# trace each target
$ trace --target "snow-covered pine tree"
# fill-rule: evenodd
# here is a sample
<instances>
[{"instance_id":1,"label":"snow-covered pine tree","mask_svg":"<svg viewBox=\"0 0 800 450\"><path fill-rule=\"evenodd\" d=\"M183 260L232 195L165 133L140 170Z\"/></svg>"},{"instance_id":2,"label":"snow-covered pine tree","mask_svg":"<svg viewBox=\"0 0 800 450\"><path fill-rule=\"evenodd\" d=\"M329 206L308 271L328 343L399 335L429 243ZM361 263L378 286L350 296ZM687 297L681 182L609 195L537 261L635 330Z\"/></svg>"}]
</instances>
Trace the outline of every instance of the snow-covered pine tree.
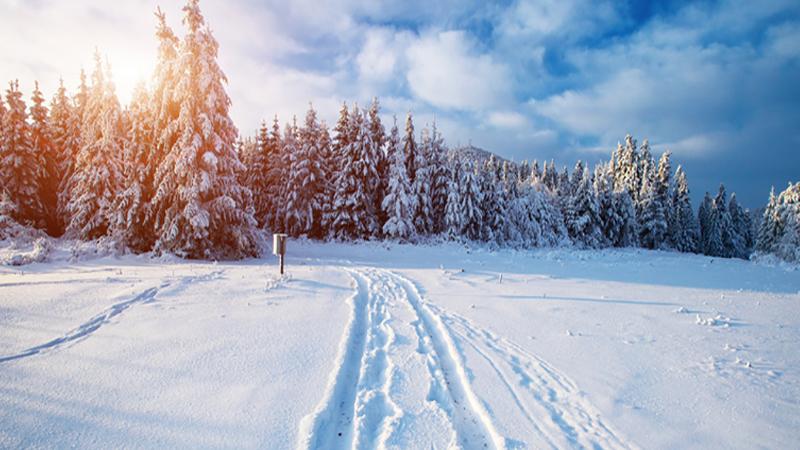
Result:
<instances>
[{"instance_id":1,"label":"snow-covered pine tree","mask_svg":"<svg viewBox=\"0 0 800 450\"><path fill-rule=\"evenodd\" d=\"M446 227L445 220L445 212L447 203L449 180L449 170L446 158L447 151L441 134L438 129L434 120L432 127L430 150L428 157L428 161L430 170L430 181L432 220L433 224L432 231L435 234L439 234L445 231Z\"/></svg>"},{"instance_id":2,"label":"snow-covered pine tree","mask_svg":"<svg viewBox=\"0 0 800 450\"><path fill-rule=\"evenodd\" d=\"M366 239L376 235L377 231L377 219L373 209L373 198L367 190L369 186L369 180L374 180L377 175L377 170L374 161L370 158L372 145L367 121L362 112L355 106L350 116L350 141L344 148L344 154L340 156L340 168L336 180L336 192L334 196L333 209L335 213L332 225L333 237L340 240Z\"/></svg>"},{"instance_id":3,"label":"snow-covered pine tree","mask_svg":"<svg viewBox=\"0 0 800 450\"><path fill-rule=\"evenodd\" d=\"M670 203L670 195L672 187L671 172L671 151L665 151L661 156L658 163L656 177L655 181L656 185L656 200L661 206L667 226L672 221ZM675 248L675 244L671 242L669 233L665 232L662 247L669 248Z\"/></svg>"},{"instance_id":4,"label":"snow-covered pine tree","mask_svg":"<svg viewBox=\"0 0 800 450\"><path fill-rule=\"evenodd\" d=\"M299 135L299 130L296 123L296 116L293 116L292 121L288 122L284 125L283 136L281 141L280 160L280 164L281 170L276 199L274 208L275 220L274 231L282 233L286 233L288 224L287 219L289 215L289 205L290 189L286 180L293 178L293 161L300 150Z\"/></svg>"},{"instance_id":5,"label":"snow-covered pine tree","mask_svg":"<svg viewBox=\"0 0 800 450\"><path fill-rule=\"evenodd\" d=\"M599 243L600 246L612 245L614 241L620 233L622 222L617 212L613 189L613 170L612 165L601 164L596 165L593 180L593 189L594 195L597 201L599 218L602 238Z\"/></svg>"},{"instance_id":6,"label":"snow-covered pine tree","mask_svg":"<svg viewBox=\"0 0 800 450\"><path fill-rule=\"evenodd\" d=\"M63 234L67 214L66 207L68 200L68 191L66 187L66 182L72 172L73 165L80 147L80 119L77 109L68 95L62 79L52 100L48 121L57 167L57 174L53 181L57 183L56 188L57 197L55 215L57 219L58 229L56 235Z\"/></svg>"},{"instance_id":7,"label":"snow-covered pine tree","mask_svg":"<svg viewBox=\"0 0 800 450\"><path fill-rule=\"evenodd\" d=\"M412 114L408 112L405 125L405 132L402 143L409 179L413 186L416 181L416 169L418 164L416 160L418 151L415 136Z\"/></svg>"},{"instance_id":8,"label":"snow-covered pine tree","mask_svg":"<svg viewBox=\"0 0 800 450\"><path fill-rule=\"evenodd\" d=\"M526 229L527 212L525 210L524 200L521 196L519 190L520 181L516 166L508 161L503 161L502 168L502 178L501 183L504 193L506 216L506 232L505 239L506 245L520 245L526 243L523 234Z\"/></svg>"},{"instance_id":9,"label":"snow-covered pine tree","mask_svg":"<svg viewBox=\"0 0 800 450\"><path fill-rule=\"evenodd\" d=\"M263 221L263 226L275 232L283 229L284 202L282 197L288 170L285 164L288 159L284 157L285 143L282 138L278 117L275 114L267 145L264 151L268 156L268 168L263 181L265 191L262 205Z\"/></svg>"},{"instance_id":10,"label":"snow-covered pine tree","mask_svg":"<svg viewBox=\"0 0 800 450\"><path fill-rule=\"evenodd\" d=\"M460 189L459 196L461 203L460 207L461 211L461 226L463 235L466 239L474 241L480 240L481 236L483 221L482 209L483 197L479 180L480 176L478 169L472 161L465 161L461 169L461 176L458 184Z\"/></svg>"},{"instance_id":11,"label":"snow-covered pine tree","mask_svg":"<svg viewBox=\"0 0 800 450\"><path fill-rule=\"evenodd\" d=\"M406 168L404 155L400 145L400 138L395 117L387 144L390 158L388 186L383 201L382 206L386 219L382 231L386 237L400 241L407 241L412 240L415 234L415 229L413 221L415 212L414 195Z\"/></svg>"},{"instance_id":12,"label":"snow-covered pine tree","mask_svg":"<svg viewBox=\"0 0 800 450\"><path fill-rule=\"evenodd\" d=\"M732 193L727 208L730 216L731 228L731 243L730 256L744 259L748 259L751 250L749 247L750 236L749 236L751 224L744 209L738 203L735 193Z\"/></svg>"},{"instance_id":13,"label":"snow-covered pine tree","mask_svg":"<svg viewBox=\"0 0 800 450\"><path fill-rule=\"evenodd\" d=\"M657 191L657 181L654 165L644 164L642 175L642 184L639 196L639 204L637 210L637 214L639 229L639 242L644 248L653 249L661 248L667 229L667 224L664 212L663 204L659 201L659 195Z\"/></svg>"},{"instance_id":14,"label":"snow-covered pine tree","mask_svg":"<svg viewBox=\"0 0 800 450\"><path fill-rule=\"evenodd\" d=\"M538 160L534 160L530 168L530 174L528 177L524 177L523 180L529 180L531 184L537 183L542 181L542 175Z\"/></svg>"},{"instance_id":15,"label":"snow-covered pine tree","mask_svg":"<svg viewBox=\"0 0 800 450\"><path fill-rule=\"evenodd\" d=\"M529 244L536 247L549 247L563 245L569 242L568 234L563 216L557 204L553 194L547 187L542 184L537 183L528 186L524 192L525 196L525 208L528 214L528 227L524 233Z\"/></svg>"},{"instance_id":16,"label":"snow-covered pine tree","mask_svg":"<svg viewBox=\"0 0 800 450\"><path fill-rule=\"evenodd\" d=\"M304 126L299 131L297 147L290 155L290 165L289 176L286 182L287 187L286 222L286 232L292 236L309 235L316 237L322 237L321 217L322 209L321 201L323 178L322 179L320 139L321 132L316 112L311 105L306 116Z\"/></svg>"},{"instance_id":17,"label":"snow-covered pine tree","mask_svg":"<svg viewBox=\"0 0 800 450\"><path fill-rule=\"evenodd\" d=\"M386 152L386 133L380 117L380 105L377 97L373 97L372 102L368 111L368 124L373 147L372 152L374 158L378 177L374 180L370 180L374 185L374 190L370 190L374 198L375 204L374 208L377 218L379 230L381 229L387 218L382 207L383 198L386 194L386 190L388 186L389 172L389 166L391 162L388 158Z\"/></svg>"},{"instance_id":18,"label":"snow-covered pine tree","mask_svg":"<svg viewBox=\"0 0 800 450\"><path fill-rule=\"evenodd\" d=\"M732 257L734 253L734 232L730 213L727 207L728 205L725 187L721 184L718 194L714 200L712 210L712 216L718 225L720 234L721 248L717 251L712 244L711 250L713 256ZM712 238L712 243L715 241Z\"/></svg>"},{"instance_id":19,"label":"snow-covered pine tree","mask_svg":"<svg viewBox=\"0 0 800 450\"><path fill-rule=\"evenodd\" d=\"M711 216L713 205L713 200L709 192L706 192L698 208L698 223L700 232L700 236L698 244L698 253L707 254L708 243L708 239L711 234L711 230L712 226L711 221ZM718 227L715 227L716 231L718 235Z\"/></svg>"},{"instance_id":20,"label":"snow-covered pine tree","mask_svg":"<svg viewBox=\"0 0 800 450\"><path fill-rule=\"evenodd\" d=\"M92 75L92 84L83 117L81 141L82 147L77 156L73 174L67 185L69 191L67 235L73 239L91 240L108 234L113 203L120 191L123 179L121 161L124 139L121 110L110 76L110 70L104 72L99 53L95 53L95 68Z\"/></svg>"},{"instance_id":21,"label":"snow-covered pine tree","mask_svg":"<svg viewBox=\"0 0 800 450\"><path fill-rule=\"evenodd\" d=\"M483 222L481 237L483 241L502 246L506 244L505 240L507 235L507 205L505 193L502 182L501 170L494 155L493 154L485 164L480 179L480 185L483 196L482 206Z\"/></svg>"},{"instance_id":22,"label":"snow-covered pine tree","mask_svg":"<svg viewBox=\"0 0 800 450\"><path fill-rule=\"evenodd\" d=\"M453 156L448 165L449 172L448 187L448 194L445 215L445 224L446 228L445 232L448 239L452 241L456 241L461 239L463 234L463 217L461 208L462 200L460 196L461 192L461 188L460 184L462 171L464 170L462 162L458 156Z\"/></svg>"},{"instance_id":23,"label":"snow-covered pine tree","mask_svg":"<svg viewBox=\"0 0 800 450\"><path fill-rule=\"evenodd\" d=\"M122 167L124 180L122 190L113 203L110 221L111 231L119 242L135 252L145 252L151 249L155 239L152 226L148 221L148 203L152 193L152 169L151 162L153 141L152 118L148 93L143 84L139 84L135 89L127 112L128 124L124 141Z\"/></svg>"},{"instance_id":24,"label":"snow-covered pine tree","mask_svg":"<svg viewBox=\"0 0 800 450\"><path fill-rule=\"evenodd\" d=\"M243 161L246 167L245 171L244 182L245 186L251 190L253 201L254 216L260 229L267 227L267 219L270 213L270 204L268 178L269 171L273 156L270 138L270 129L266 121L262 121L257 133L252 152L249 156L247 162Z\"/></svg>"},{"instance_id":25,"label":"snow-covered pine tree","mask_svg":"<svg viewBox=\"0 0 800 450\"><path fill-rule=\"evenodd\" d=\"M777 256L791 262L800 262L800 183L795 183L788 186L778 197L778 209L777 213L780 226L780 235L775 246L775 252Z\"/></svg>"},{"instance_id":26,"label":"snow-covered pine tree","mask_svg":"<svg viewBox=\"0 0 800 450\"><path fill-rule=\"evenodd\" d=\"M593 193L591 175L588 168L584 168L581 178L575 181L575 193L568 198L565 217L565 221L570 238L579 246L585 248L597 248L602 241L601 224L597 201Z\"/></svg>"},{"instance_id":27,"label":"snow-covered pine tree","mask_svg":"<svg viewBox=\"0 0 800 450\"><path fill-rule=\"evenodd\" d=\"M669 241L675 249L681 252L693 252L697 251L699 238L699 227L693 211L689 194L688 182L684 171L679 165L675 174L675 186L672 192L670 206L671 212L669 216L668 229Z\"/></svg>"},{"instance_id":28,"label":"snow-covered pine tree","mask_svg":"<svg viewBox=\"0 0 800 450\"><path fill-rule=\"evenodd\" d=\"M41 165L40 179L38 180L39 188L39 196L42 206L38 222L46 228L48 234L52 236L60 235L62 226L57 213L57 207L59 171L59 160L57 151L54 145L48 119L49 112L37 80L32 96L30 110L30 141L33 152Z\"/></svg>"},{"instance_id":29,"label":"snow-covered pine tree","mask_svg":"<svg viewBox=\"0 0 800 450\"><path fill-rule=\"evenodd\" d=\"M193 258L238 258L257 255L259 250L253 215L251 192L239 183L238 175L244 168L234 150L238 132L229 116L230 100L224 88L227 79L217 63L218 44L207 27L199 7L199 0L189 0L184 7L184 23L188 29L179 53L178 66L181 70L174 95L179 108L178 120L173 124L178 140L165 156L156 174L157 193L154 199L156 218L157 240L154 247L157 251L174 253Z\"/></svg>"},{"instance_id":30,"label":"snow-covered pine tree","mask_svg":"<svg viewBox=\"0 0 800 450\"><path fill-rule=\"evenodd\" d=\"M778 204L776 194L773 186L770 192L769 200L763 213L759 227L756 239L755 249L760 252L765 253L773 253L779 237L778 214Z\"/></svg>"},{"instance_id":31,"label":"snow-covered pine tree","mask_svg":"<svg viewBox=\"0 0 800 450\"><path fill-rule=\"evenodd\" d=\"M418 234L422 236L428 236L433 232L432 187L432 168L430 164L431 144L431 139L430 132L427 127L422 130L420 143L417 148L416 155L414 159L415 164L413 188L416 197L415 204L416 208L414 220L415 229Z\"/></svg>"},{"instance_id":32,"label":"snow-covered pine tree","mask_svg":"<svg viewBox=\"0 0 800 450\"><path fill-rule=\"evenodd\" d=\"M40 198L39 183L44 175L44 164L42 155L37 153L31 143L31 129L27 120L28 116L25 103L20 92L18 81L11 81L6 92L6 101L8 110L4 114L3 122L0 128L0 144L0 189L8 193L8 202L16 206L10 209L14 220L24 225L41 226L40 221L43 216L44 208Z\"/></svg>"},{"instance_id":33,"label":"snow-covered pine tree","mask_svg":"<svg viewBox=\"0 0 800 450\"><path fill-rule=\"evenodd\" d=\"M589 167L584 165L583 161L578 160L575 165L572 173L569 179L568 195L570 196L574 195L582 179L585 168Z\"/></svg>"},{"instance_id":34,"label":"snow-covered pine tree","mask_svg":"<svg viewBox=\"0 0 800 450\"><path fill-rule=\"evenodd\" d=\"M333 207L333 198L335 190L334 179L335 181L335 174L332 169L335 165L335 156L333 152L333 145L328 127L325 121L320 122L320 131L318 148L320 149L321 172L320 173L321 179L319 199L321 209L319 214L320 222L320 232L316 237L323 239L327 237L330 233L330 227L327 219L332 215Z\"/></svg>"}]
</instances>

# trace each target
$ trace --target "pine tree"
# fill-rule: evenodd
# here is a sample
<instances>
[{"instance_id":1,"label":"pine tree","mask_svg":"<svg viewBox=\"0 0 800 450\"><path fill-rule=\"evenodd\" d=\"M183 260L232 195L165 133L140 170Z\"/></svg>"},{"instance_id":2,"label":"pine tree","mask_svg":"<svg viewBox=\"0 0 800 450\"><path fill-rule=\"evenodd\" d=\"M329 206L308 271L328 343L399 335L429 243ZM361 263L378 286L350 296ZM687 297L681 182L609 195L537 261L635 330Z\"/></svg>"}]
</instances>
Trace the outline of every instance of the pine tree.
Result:
<instances>
[{"instance_id":1,"label":"pine tree","mask_svg":"<svg viewBox=\"0 0 800 450\"><path fill-rule=\"evenodd\" d=\"M321 132L316 113L311 106L307 113L304 126L299 132L297 147L290 155L290 166L289 177L287 181L286 232L293 236L298 236L306 234L318 237L322 236L321 218L322 206L321 200L323 177L322 179L320 139Z\"/></svg>"},{"instance_id":2,"label":"pine tree","mask_svg":"<svg viewBox=\"0 0 800 450\"><path fill-rule=\"evenodd\" d=\"M371 191L375 200L375 205L374 209L376 213L379 229L381 229L387 218L382 207L382 202L388 188L389 176L389 166L392 162L387 158L386 149L386 136L385 129L380 118L380 106L377 97L374 97L370 106L368 114L368 123L372 146L372 152L375 162L378 177L374 180L375 190Z\"/></svg>"},{"instance_id":3,"label":"pine tree","mask_svg":"<svg viewBox=\"0 0 800 450\"><path fill-rule=\"evenodd\" d=\"M135 90L127 113L128 124L124 141L122 166L124 183L122 190L114 202L110 222L111 231L123 245L136 252L144 252L151 249L155 239L152 226L148 223L148 202L152 195L152 170L151 163L153 140L152 119L148 94L144 85L140 83Z\"/></svg>"},{"instance_id":4,"label":"pine tree","mask_svg":"<svg viewBox=\"0 0 800 450\"><path fill-rule=\"evenodd\" d=\"M483 196L480 186L478 168L470 162L465 164L461 173L462 177L459 184L461 189L460 193L462 217L462 229L465 238L475 241L481 239L481 235L483 220L482 208Z\"/></svg>"},{"instance_id":5,"label":"pine tree","mask_svg":"<svg viewBox=\"0 0 800 450\"><path fill-rule=\"evenodd\" d=\"M571 239L578 245L585 248L595 248L599 246L602 241L601 226L601 222L596 199L593 194L591 180L591 176L588 168L584 168L580 179L575 180L576 186L574 195L568 197L565 218L566 225Z\"/></svg>"},{"instance_id":6,"label":"pine tree","mask_svg":"<svg viewBox=\"0 0 800 450\"><path fill-rule=\"evenodd\" d=\"M459 157L454 157L449 164L448 193L445 214L445 218L446 234L448 239L453 241L461 239L463 232L463 219L461 207L462 203L461 194L462 189L460 185L462 171L464 170L462 162Z\"/></svg>"},{"instance_id":7,"label":"pine tree","mask_svg":"<svg viewBox=\"0 0 800 450\"><path fill-rule=\"evenodd\" d=\"M405 133L403 139L403 151L405 158L406 168L408 173L409 179L413 186L416 181L416 169L418 164L416 160L418 152L414 132L414 128L412 115L409 111L407 115L405 127Z\"/></svg>"},{"instance_id":8,"label":"pine tree","mask_svg":"<svg viewBox=\"0 0 800 450\"><path fill-rule=\"evenodd\" d=\"M507 245L517 245L524 244L526 240L524 236L524 232L526 228L527 213L525 209L525 205L519 191L520 177L515 166L507 161L503 161L502 168L502 177L501 184L505 199L506 221L506 234L504 238Z\"/></svg>"},{"instance_id":9,"label":"pine tree","mask_svg":"<svg viewBox=\"0 0 800 450\"><path fill-rule=\"evenodd\" d=\"M450 178L446 158L447 151L441 134L438 130L434 120L432 127L430 150L428 157L429 161L430 177L431 204L433 228L432 233L439 234L445 231L446 227L445 219L448 194L448 190Z\"/></svg>"},{"instance_id":10,"label":"pine tree","mask_svg":"<svg viewBox=\"0 0 800 450\"><path fill-rule=\"evenodd\" d=\"M727 207L727 196L725 190L724 185L720 185L719 194L715 197L712 208L712 216L714 220L718 225L719 229L719 238L721 246L718 251L714 245L710 246L710 254L714 256L729 257L733 256L734 248L734 232L730 213ZM712 237L712 244L717 241Z\"/></svg>"},{"instance_id":11,"label":"pine tree","mask_svg":"<svg viewBox=\"0 0 800 450\"><path fill-rule=\"evenodd\" d=\"M681 252L693 252L697 251L699 238L699 227L694 215L689 194L689 188L685 173L680 165L676 170L675 179L675 187L672 193L670 208L671 212L669 216L668 229L669 240L674 248Z\"/></svg>"},{"instance_id":12,"label":"pine tree","mask_svg":"<svg viewBox=\"0 0 800 450\"><path fill-rule=\"evenodd\" d=\"M416 155L414 159L415 165L414 171L415 175L415 180L413 183L413 188L416 198L415 203L416 209L414 219L414 223L416 231L419 235L425 236L430 235L433 231L433 211L431 190L432 170L429 159L431 152L431 139L429 130L426 127L422 132L421 143L417 148Z\"/></svg>"},{"instance_id":13,"label":"pine tree","mask_svg":"<svg viewBox=\"0 0 800 450\"><path fill-rule=\"evenodd\" d=\"M49 111L45 104L45 99L36 81L30 109L30 141L34 155L41 165L40 173L41 177L38 181L39 189L39 198L42 204L42 208L40 212L39 223L43 225L51 236L61 235L61 224L57 214L57 208L59 169L59 159L55 149L48 120Z\"/></svg>"},{"instance_id":14,"label":"pine tree","mask_svg":"<svg viewBox=\"0 0 800 450\"><path fill-rule=\"evenodd\" d=\"M642 175L642 186L639 195L639 204L637 210L637 216L639 227L639 241L642 246L649 249L656 249L661 247L667 230L667 224L664 212L664 208L659 199L659 195L657 191L657 184L654 166L647 164L644 167Z\"/></svg>"},{"instance_id":15,"label":"pine tree","mask_svg":"<svg viewBox=\"0 0 800 450\"><path fill-rule=\"evenodd\" d=\"M400 138L395 117L388 141L388 153L392 157L389 169L389 177L387 189L382 205L383 210L387 219L383 226L383 234L389 238L401 241L410 241L416 233L413 221L415 209L413 193L406 168L404 155L400 147Z\"/></svg>"},{"instance_id":16,"label":"pine tree","mask_svg":"<svg viewBox=\"0 0 800 450\"><path fill-rule=\"evenodd\" d=\"M18 81L10 82L6 94L6 101L8 109L4 115L0 136L0 188L8 194L8 203L15 205L12 209L13 219L23 225L42 226L39 222L43 215L44 207L40 199L39 182L44 175L43 169L44 165L40 154L37 154L31 143L31 128L27 121L28 116L25 103L19 90Z\"/></svg>"},{"instance_id":17,"label":"pine tree","mask_svg":"<svg viewBox=\"0 0 800 450\"><path fill-rule=\"evenodd\" d=\"M730 216L731 224L731 243L730 255L734 257L745 259L749 258L750 250L748 243L750 240L750 222L747 217L747 213L739 205L735 193L732 193L727 208Z\"/></svg>"},{"instance_id":18,"label":"pine tree","mask_svg":"<svg viewBox=\"0 0 800 450\"><path fill-rule=\"evenodd\" d=\"M795 183L788 186L778 197L778 205L777 216L780 229L780 234L775 246L775 254L782 259L792 262L800 262L800 183Z\"/></svg>"},{"instance_id":19,"label":"pine tree","mask_svg":"<svg viewBox=\"0 0 800 450\"><path fill-rule=\"evenodd\" d=\"M230 100L223 86L227 80L217 63L218 44L205 24L197 0L189 0L184 7L184 23L189 29L182 43L177 65L181 69L175 92L175 99L179 107L178 122L168 124L167 129L174 127L177 139L163 159L156 175L157 192L154 201L158 239L155 245L156 251L169 252L193 258L237 258L257 255L258 248L252 204L251 192L240 184L238 174L244 169L234 147L238 132L229 116Z\"/></svg>"},{"instance_id":20,"label":"pine tree","mask_svg":"<svg viewBox=\"0 0 800 450\"><path fill-rule=\"evenodd\" d=\"M501 180L500 169L497 164L496 159L493 154L485 164L480 177L480 186L483 197L482 203L481 201L483 221L481 236L481 240L502 246L505 245L505 238L507 234L507 204Z\"/></svg>"},{"instance_id":21,"label":"pine tree","mask_svg":"<svg viewBox=\"0 0 800 450\"><path fill-rule=\"evenodd\" d=\"M663 212L665 221L667 227L672 220L670 204L670 193L672 184L671 175L671 152L667 151L661 155L659 160L655 182L656 184L656 200L659 204ZM665 232L664 237L664 242L660 247L669 247L673 248L676 246L670 240L669 232Z\"/></svg>"},{"instance_id":22,"label":"pine tree","mask_svg":"<svg viewBox=\"0 0 800 450\"><path fill-rule=\"evenodd\" d=\"M259 228L264 228L267 224L267 219L270 213L270 204L268 178L272 156L271 152L272 148L270 140L270 129L265 121L261 122L252 151L248 158L248 161L243 161L246 167L243 183L251 191L253 199L254 215Z\"/></svg>"},{"instance_id":23,"label":"pine tree","mask_svg":"<svg viewBox=\"0 0 800 450\"><path fill-rule=\"evenodd\" d=\"M612 244L621 231L621 221L616 206L613 189L613 172L610 165L602 164L598 164L595 168L593 183L593 189L594 195L597 201L599 218L602 237L599 243L602 246L612 245Z\"/></svg>"},{"instance_id":24,"label":"pine tree","mask_svg":"<svg viewBox=\"0 0 800 450\"><path fill-rule=\"evenodd\" d=\"M57 194L55 215L58 228L56 235L61 235L64 230L64 218L68 216L66 208L69 198L66 183L71 176L73 166L80 148L80 117L76 107L68 96L62 80L61 79L59 87L51 102L50 113L48 120L54 152L57 171L57 175L53 178L52 182L56 183L56 190Z\"/></svg>"},{"instance_id":25,"label":"pine tree","mask_svg":"<svg viewBox=\"0 0 800 450\"><path fill-rule=\"evenodd\" d=\"M360 110L356 107L350 117L350 141L344 149L344 153L341 157L341 168L337 175L333 207L335 214L332 224L333 237L340 240L361 239L366 239L376 235L377 231L377 218L373 210L373 198L367 191L369 184L369 180L374 180L377 176L377 170L373 160L371 160L371 139L367 122Z\"/></svg>"},{"instance_id":26,"label":"pine tree","mask_svg":"<svg viewBox=\"0 0 800 450\"><path fill-rule=\"evenodd\" d=\"M771 190L768 202L761 219L756 240L756 250L765 253L773 253L779 237L778 216L778 205L773 186Z\"/></svg>"},{"instance_id":27,"label":"pine tree","mask_svg":"<svg viewBox=\"0 0 800 450\"><path fill-rule=\"evenodd\" d=\"M707 191L698 209L698 222L700 229L700 238L698 244L698 252L704 254L708 254L709 242L709 237L713 235L718 235L719 231L717 226L711 223L713 204L713 200Z\"/></svg>"},{"instance_id":28,"label":"pine tree","mask_svg":"<svg viewBox=\"0 0 800 450\"><path fill-rule=\"evenodd\" d=\"M82 134L81 139L82 147L77 156L72 176L66 185L70 192L67 207L69 216L66 233L70 238L87 240L101 237L108 233L113 203L121 188L123 176L120 159L124 142L120 106L108 73L104 73L99 53L96 53L91 90L87 99L81 128Z\"/></svg>"}]
</instances>

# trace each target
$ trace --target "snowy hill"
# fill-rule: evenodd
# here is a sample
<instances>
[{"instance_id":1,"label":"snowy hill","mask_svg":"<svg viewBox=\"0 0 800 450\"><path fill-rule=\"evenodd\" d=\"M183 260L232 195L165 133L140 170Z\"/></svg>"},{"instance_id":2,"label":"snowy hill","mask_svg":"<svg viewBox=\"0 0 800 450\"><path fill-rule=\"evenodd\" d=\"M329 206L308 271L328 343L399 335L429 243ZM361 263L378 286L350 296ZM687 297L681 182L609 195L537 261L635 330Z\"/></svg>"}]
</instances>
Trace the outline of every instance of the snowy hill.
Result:
<instances>
[{"instance_id":1,"label":"snowy hill","mask_svg":"<svg viewBox=\"0 0 800 450\"><path fill-rule=\"evenodd\" d=\"M460 147L456 147L449 149L449 155L457 155L466 160L474 161L481 165L487 161L492 157L493 155L500 165L505 161L511 161L504 158L495 153L471 145Z\"/></svg>"},{"instance_id":2,"label":"snowy hill","mask_svg":"<svg viewBox=\"0 0 800 450\"><path fill-rule=\"evenodd\" d=\"M495 252L455 245L426 246L289 242L288 275L279 278L273 259L220 263L154 261L144 257L106 258L76 263L54 262L0 270L0 447L163 448L553 448L793 448L800 436L800 349L800 278L794 267L770 267L745 261L646 250Z\"/></svg>"}]
</instances>

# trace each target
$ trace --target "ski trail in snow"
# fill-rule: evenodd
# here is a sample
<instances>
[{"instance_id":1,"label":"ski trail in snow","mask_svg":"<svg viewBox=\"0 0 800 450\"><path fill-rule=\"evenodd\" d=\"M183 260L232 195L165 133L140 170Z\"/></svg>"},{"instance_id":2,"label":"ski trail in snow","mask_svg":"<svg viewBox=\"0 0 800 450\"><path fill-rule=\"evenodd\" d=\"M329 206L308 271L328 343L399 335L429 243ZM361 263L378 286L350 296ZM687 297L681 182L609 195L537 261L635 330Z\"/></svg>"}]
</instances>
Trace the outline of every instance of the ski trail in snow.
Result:
<instances>
[{"instance_id":1,"label":"ski trail in snow","mask_svg":"<svg viewBox=\"0 0 800 450\"><path fill-rule=\"evenodd\" d=\"M544 446L555 448L573 447L584 448L636 448L616 433L603 421L599 414L573 382L550 366L544 361L512 342L476 325L468 319L455 313L450 313L435 305L428 305L460 340L470 347L487 362L514 400L515 405L531 427L531 439L538 440L532 443L538 448Z\"/></svg>"},{"instance_id":2,"label":"ski trail in snow","mask_svg":"<svg viewBox=\"0 0 800 450\"><path fill-rule=\"evenodd\" d=\"M62 336L13 355L0 357L0 364L56 350L66 345L86 338L108 323L114 318L135 304L146 303L154 300L159 291L172 285L171 281L164 281L158 286L149 288L124 301L116 303ZM202 275L182 277L176 287L183 287L196 281L206 281L218 278L223 273L222 269Z\"/></svg>"},{"instance_id":3,"label":"ski trail in snow","mask_svg":"<svg viewBox=\"0 0 800 450\"><path fill-rule=\"evenodd\" d=\"M443 327L429 311L425 310L417 293L407 281L390 272L377 269L352 269L348 271L355 281L356 290L350 299L353 310L341 344L335 370L323 399L314 413L301 420L298 447L314 449L427 448L455 448L472 449L503 448L502 440L494 429L488 415L469 386L465 370L449 336L442 335Z\"/></svg>"},{"instance_id":4,"label":"ski trail in snow","mask_svg":"<svg viewBox=\"0 0 800 450\"><path fill-rule=\"evenodd\" d=\"M346 327L346 331L340 344L336 364L336 370L329 381L324 398L313 413L303 418L300 425L298 448L321 449L351 448L353 440L353 415L362 358L365 352L366 335L369 327L367 310L368 292L366 280L355 271L348 271L356 286L354 293L347 301L353 306L350 319Z\"/></svg>"}]
</instances>

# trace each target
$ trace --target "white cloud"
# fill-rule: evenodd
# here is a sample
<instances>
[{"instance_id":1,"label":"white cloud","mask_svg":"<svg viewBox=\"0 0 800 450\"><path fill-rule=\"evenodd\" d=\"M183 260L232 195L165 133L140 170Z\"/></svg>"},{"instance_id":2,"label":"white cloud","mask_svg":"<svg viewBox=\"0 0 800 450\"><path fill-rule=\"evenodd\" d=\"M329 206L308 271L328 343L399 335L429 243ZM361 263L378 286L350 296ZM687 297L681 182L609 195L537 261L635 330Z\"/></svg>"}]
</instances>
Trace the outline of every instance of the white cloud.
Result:
<instances>
[{"instance_id":1,"label":"white cloud","mask_svg":"<svg viewBox=\"0 0 800 450\"><path fill-rule=\"evenodd\" d=\"M478 54L472 49L465 33L460 31L446 31L423 36L409 46L407 53L409 68L407 79L412 93L417 97L437 107L464 110L478 110L502 104L510 99L512 91L511 78L505 65L496 61L490 54Z\"/></svg>"},{"instance_id":2,"label":"white cloud","mask_svg":"<svg viewBox=\"0 0 800 450\"><path fill-rule=\"evenodd\" d=\"M510 129L523 129L530 126L529 120L523 115L517 112L511 111L494 111L488 114L488 123L495 127Z\"/></svg>"}]
</instances>

